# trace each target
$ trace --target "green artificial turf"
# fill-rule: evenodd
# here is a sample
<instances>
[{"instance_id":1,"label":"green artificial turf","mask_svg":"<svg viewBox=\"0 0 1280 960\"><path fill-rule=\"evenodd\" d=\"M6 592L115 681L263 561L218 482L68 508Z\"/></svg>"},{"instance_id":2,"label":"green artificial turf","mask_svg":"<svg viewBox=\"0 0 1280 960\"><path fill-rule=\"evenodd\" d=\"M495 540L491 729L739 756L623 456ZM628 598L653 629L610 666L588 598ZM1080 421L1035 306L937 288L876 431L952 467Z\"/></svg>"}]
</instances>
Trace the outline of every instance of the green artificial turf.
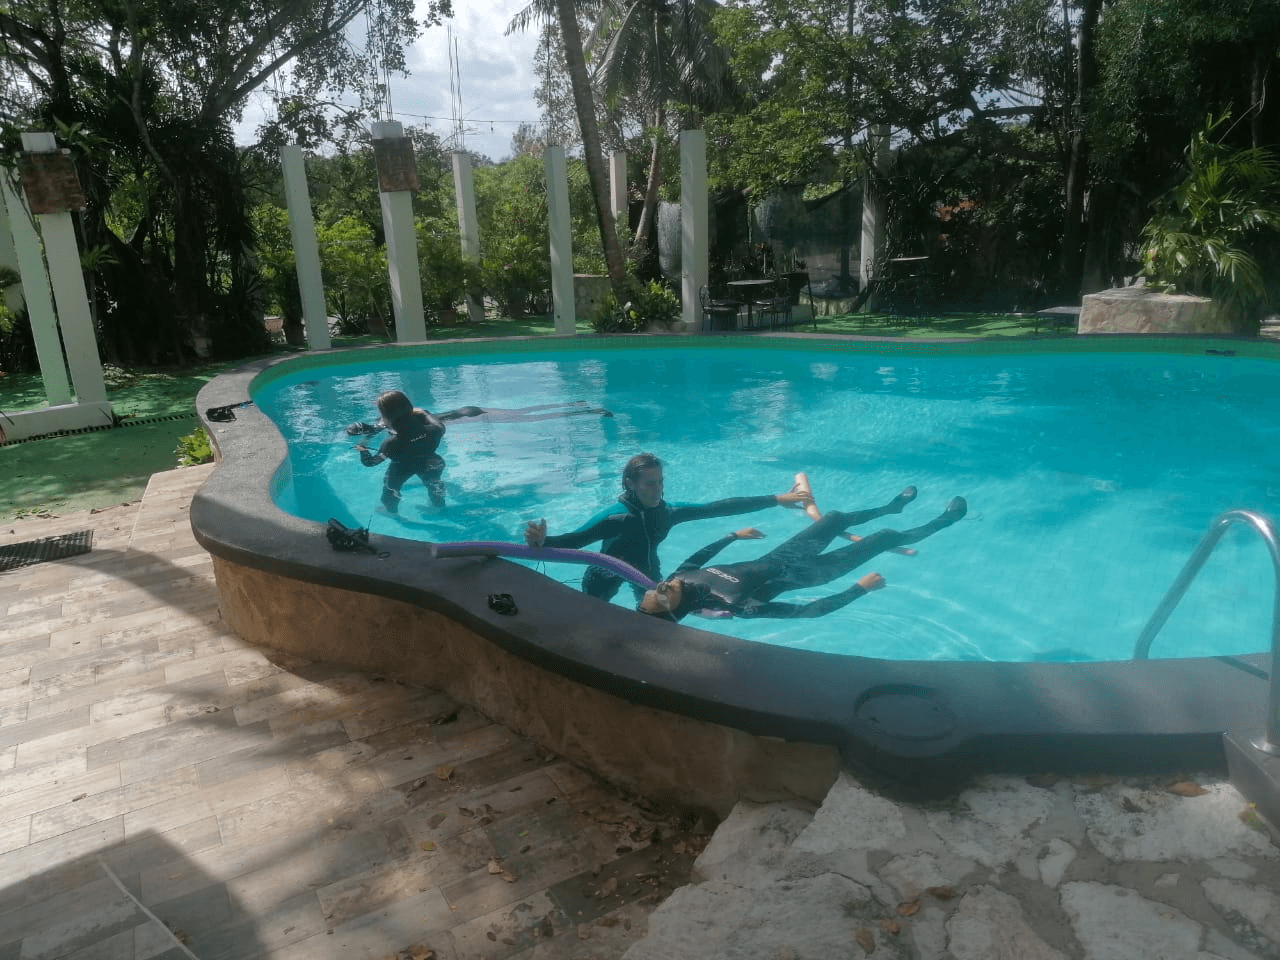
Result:
<instances>
[{"instance_id":1,"label":"green artificial turf","mask_svg":"<svg viewBox=\"0 0 1280 960\"><path fill-rule=\"evenodd\" d=\"M139 500L151 475L178 466L177 441L199 427L194 400L200 388L220 372L244 360L183 369L135 370L109 366L104 370L109 398L119 425L113 428L0 444L0 519L100 508ZM924 338L1018 336L1050 331L1037 327L1036 318L1004 314L969 314L928 318L909 318L875 314L849 314L818 318L816 326L804 322L794 329L822 334ZM489 319L482 323L428 328L428 339L479 338L550 335L555 329L551 316L517 320ZM47 403L40 374L0 375L0 413L41 408ZM380 337L334 337L334 348L384 343ZM579 334L592 333L588 323L578 322Z\"/></svg>"}]
</instances>

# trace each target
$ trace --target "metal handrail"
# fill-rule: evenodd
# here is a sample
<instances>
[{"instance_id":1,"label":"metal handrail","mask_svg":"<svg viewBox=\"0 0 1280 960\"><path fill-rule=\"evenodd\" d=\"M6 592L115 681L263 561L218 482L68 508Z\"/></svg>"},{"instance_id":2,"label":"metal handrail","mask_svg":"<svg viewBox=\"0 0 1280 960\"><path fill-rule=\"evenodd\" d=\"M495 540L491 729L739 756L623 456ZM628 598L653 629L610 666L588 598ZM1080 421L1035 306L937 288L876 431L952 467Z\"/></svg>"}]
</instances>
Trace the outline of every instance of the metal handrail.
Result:
<instances>
[{"instance_id":1,"label":"metal handrail","mask_svg":"<svg viewBox=\"0 0 1280 960\"><path fill-rule=\"evenodd\" d=\"M1269 519L1252 511L1232 510L1222 514L1213 522L1139 637L1132 657L1136 660L1147 660L1152 641L1164 625L1229 526L1234 523L1246 523L1255 529L1263 539L1270 553L1276 578L1271 629L1271 663L1269 698L1264 736L1253 745L1270 754L1280 754L1280 549L1275 528Z\"/></svg>"}]
</instances>

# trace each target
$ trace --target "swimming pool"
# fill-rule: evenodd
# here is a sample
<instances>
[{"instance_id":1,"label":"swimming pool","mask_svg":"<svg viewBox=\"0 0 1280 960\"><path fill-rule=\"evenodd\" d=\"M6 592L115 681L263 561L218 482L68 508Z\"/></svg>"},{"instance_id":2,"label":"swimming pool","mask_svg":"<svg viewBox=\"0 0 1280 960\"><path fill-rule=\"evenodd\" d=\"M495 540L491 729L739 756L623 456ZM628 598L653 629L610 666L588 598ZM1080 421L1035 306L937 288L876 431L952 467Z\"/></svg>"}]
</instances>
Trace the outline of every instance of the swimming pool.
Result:
<instances>
[{"instance_id":1,"label":"swimming pool","mask_svg":"<svg viewBox=\"0 0 1280 960\"><path fill-rule=\"evenodd\" d=\"M1265 398L1278 345L1246 340L1107 337L1031 341L905 343L787 335L589 338L404 345L256 361L211 380L196 401L220 464L190 504L193 533L212 555L222 620L246 640L285 660L329 663L447 692L562 756L650 797L727 813L738 800L824 796L841 767L941 789L974 771L1126 773L1203 770L1225 773L1270 816L1280 819L1280 774L1252 744L1268 725L1271 655L1057 662L1050 646L1039 660L892 659L747 640L703 628L718 621L664 622L586 597L575 588L505 559L432 557L431 546L372 526L371 553L335 551L326 542L324 522L282 511L295 464L303 477L324 476L309 465L348 460L352 439L317 426L315 459L288 448L278 428L255 403L272 384L328 392L328 371L354 362L392 378L401 360L425 357L440 361L421 402L477 402L476 389L498 369L488 362L625 359L692 348L704 355L703 372L741 348L800 379L832 384L830 403L856 393L841 380L847 357L889 355L861 373L868 410L885 401L896 417L913 397L956 392L973 376L954 363L927 375L918 361L1005 358L1109 363L1138 352L1168 358L1171 393L1125 395L1153 416L1203 376L1177 374L1182 358L1223 357L1203 413L1238 374ZM1029 530L1028 508L989 495L1010 469L980 472L969 459L991 447L1002 465L1036 456L1036 476L1074 475L1072 496L1029 516L1051 524L1032 560L1057 548L1067 519L1087 514L1101 553L1127 512L1115 501L1143 483L1166 493L1147 513L1162 522L1180 512L1180 477L1141 478L1154 459L1131 425L1122 467L1090 447L1085 469L1061 467L1036 444L1042 432L1085 414L1048 405L1015 440L984 445L985 425L1050 373L1033 368L1023 376L987 378L985 416L965 426L936 426L907 453L887 452L872 439L855 446L853 416L803 443L802 417L746 420L691 445L689 458L749 448L756 437L779 436L796 445L783 458L748 462L732 494L785 485L800 466L810 472L827 507L861 499L867 475L897 492L905 472L921 485L921 497L903 517L928 517L955 491L968 495L975 511L960 524L921 544L918 558L881 557L892 586L853 605L861 615L897 593L918 600L933 576L949 598L966 574L966 544L993 539L997 522ZM642 414L620 408L609 423L577 418L557 425L542 455L578 450L585 434L633 431L635 447L655 447L682 429L656 413L641 432ZM566 458L580 468L542 486L585 514L615 490L617 459ZM1059 589L1081 596L1116 574L1071 570L1023 571L1024 558L997 576L979 567L979 582L1062 578ZM493 507L515 472L496 463L482 476L452 458L448 478L456 505L492 486ZM733 383L737 400L706 399L723 415L789 403L793 383ZM1231 450L1219 426L1183 435L1196 463L1216 463ZM1195 528L1168 528L1157 543L1180 566L1208 520L1195 517ZM780 537L804 523L798 514L773 509L744 519ZM1255 497L1271 497L1246 458L1217 471L1224 485L1242 472ZM532 497L511 497L511 517L493 523L514 538ZM370 419L364 387L346 398L346 419ZM446 389L451 374L484 354L474 381ZM358 472L362 504L377 494L377 470ZM1107 427L1105 393L1082 407ZM673 458L667 492L675 498L686 481ZM1232 407L1229 419L1263 420L1259 407ZM857 477L841 488L840 458L856 462ZM1162 433L1181 431L1186 415L1156 420ZM446 437L446 447L465 448L461 427ZM1167 657L1168 637L1162 632L1151 653ZM503 387L501 407L527 395ZM599 384L609 381L602 366L584 368ZM1152 603L1169 585L1151 576ZM511 606L490 604L496 593L511 594ZM1186 510L1217 514L1216 502ZM1268 452L1249 448L1267 469ZM682 557L672 544L666 563Z\"/></svg>"},{"instance_id":2,"label":"swimming pool","mask_svg":"<svg viewBox=\"0 0 1280 960\"><path fill-rule=\"evenodd\" d=\"M728 620L702 626L741 638L818 651L906 660L1082 661L1128 659L1146 621L1213 518L1233 507L1280 515L1280 422L1267 411L1280 402L1275 361L1214 351L902 353L899 345L862 343L856 349L671 346L605 351L545 350L530 358L483 352L349 363L270 377L253 395L289 443L286 480L276 486L276 503L295 515L423 541L519 540L525 520L545 516L552 533L575 529L618 496L620 467L632 453L647 449L665 460L668 501L694 501L785 491L799 469L809 473L823 509L855 509L883 502L910 483L921 496L903 515L867 527L915 525L933 516L953 494L969 499L969 517L920 545L916 556L883 555L864 568L882 571L891 586L818 621ZM418 404L438 411L466 405L509 408L574 401L613 412L523 423L451 423L443 446L449 507L431 508L421 484L411 480L399 518L375 512L383 468L363 469L342 427L356 419L376 419L371 400L385 389L402 389ZM1230 532L1152 648L1157 658L1262 652L1269 649L1272 580L1269 555L1259 539L1240 529ZM734 544L721 560L754 557L808 523L799 511L768 510L747 516L677 526L660 551L665 571L727 530L752 524L770 535L762 544ZM577 585L582 567L538 565L547 575ZM801 602L838 589L858 573L830 586L786 596ZM625 588L614 603L635 604Z\"/></svg>"}]
</instances>

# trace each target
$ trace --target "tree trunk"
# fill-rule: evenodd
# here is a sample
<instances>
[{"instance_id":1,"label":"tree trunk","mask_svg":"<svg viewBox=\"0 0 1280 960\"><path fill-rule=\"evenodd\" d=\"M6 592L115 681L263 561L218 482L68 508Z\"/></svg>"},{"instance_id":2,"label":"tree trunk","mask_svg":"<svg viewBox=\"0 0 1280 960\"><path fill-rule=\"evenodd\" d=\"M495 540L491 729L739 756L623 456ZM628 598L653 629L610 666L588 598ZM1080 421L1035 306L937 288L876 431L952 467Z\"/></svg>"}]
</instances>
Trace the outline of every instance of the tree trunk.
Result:
<instances>
[{"instance_id":1,"label":"tree trunk","mask_svg":"<svg viewBox=\"0 0 1280 960\"><path fill-rule=\"evenodd\" d=\"M1066 173L1064 234L1060 267L1060 285L1065 296L1073 297L1079 293L1081 278L1081 242L1084 231L1084 197L1086 188L1088 143L1085 129L1091 104L1092 90L1096 79L1095 36L1102 0L1085 0L1079 28L1077 57L1076 94L1071 125L1070 147Z\"/></svg>"},{"instance_id":2,"label":"tree trunk","mask_svg":"<svg viewBox=\"0 0 1280 960\"><path fill-rule=\"evenodd\" d=\"M656 112L655 129L645 193L641 216L634 238L634 248L642 251L656 215L659 189L662 181L661 168L661 147L662 139L665 135L665 116L663 108L659 106Z\"/></svg>"},{"instance_id":3,"label":"tree trunk","mask_svg":"<svg viewBox=\"0 0 1280 960\"><path fill-rule=\"evenodd\" d=\"M556 0L556 9L565 49L566 61L583 143L584 157L596 204L598 221L611 288L619 303L625 300L625 263L618 238L610 201L609 187L602 155L593 99L573 0Z\"/></svg>"}]
</instances>

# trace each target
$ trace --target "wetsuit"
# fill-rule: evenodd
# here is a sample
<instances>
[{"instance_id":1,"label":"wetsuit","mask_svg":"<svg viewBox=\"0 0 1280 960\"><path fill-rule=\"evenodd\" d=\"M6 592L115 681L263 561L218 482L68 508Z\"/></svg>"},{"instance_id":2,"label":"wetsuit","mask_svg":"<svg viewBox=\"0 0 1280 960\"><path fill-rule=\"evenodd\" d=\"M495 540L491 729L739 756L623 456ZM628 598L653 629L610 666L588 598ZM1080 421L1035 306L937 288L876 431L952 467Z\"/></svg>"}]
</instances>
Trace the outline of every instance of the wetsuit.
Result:
<instances>
[{"instance_id":1,"label":"wetsuit","mask_svg":"<svg viewBox=\"0 0 1280 960\"><path fill-rule=\"evenodd\" d=\"M436 451L445 433L445 426L439 419L425 411L415 411L397 421L398 427L381 445L376 455L360 449L361 461L368 468L387 460L391 461L384 476L381 503L391 513L398 512L402 486L412 476L418 476L426 486L432 503L437 506L445 505L444 485L440 477L446 464Z\"/></svg>"},{"instance_id":2,"label":"wetsuit","mask_svg":"<svg viewBox=\"0 0 1280 960\"><path fill-rule=\"evenodd\" d=\"M886 507L852 513L834 511L757 560L710 566L702 566L738 537L733 533L693 554L671 576L683 582L681 607L675 618L696 609L746 618L812 618L833 612L868 592L856 583L847 589L803 605L773 601L785 591L823 585L851 571L879 553L920 540L960 520L966 511L959 497L939 517L919 527L905 531L885 529L829 553L822 553L832 540L849 527L901 510L892 503Z\"/></svg>"},{"instance_id":3,"label":"wetsuit","mask_svg":"<svg viewBox=\"0 0 1280 960\"><path fill-rule=\"evenodd\" d=\"M546 538L545 546L578 549L597 541L601 542L601 552L624 561L655 580L661 579L657 548L676 524L694 520L733 516L752 512L778 505L774 495L725 499L708 504L669 504L664 500L652 508L645 509L627 492L618 498L619 505L610 507L576 531ZM583 578L582 588L587 594L606 600L614 596L623 581L617 575L596 567L589 567Z\"/></svg>"}]
</instances>

